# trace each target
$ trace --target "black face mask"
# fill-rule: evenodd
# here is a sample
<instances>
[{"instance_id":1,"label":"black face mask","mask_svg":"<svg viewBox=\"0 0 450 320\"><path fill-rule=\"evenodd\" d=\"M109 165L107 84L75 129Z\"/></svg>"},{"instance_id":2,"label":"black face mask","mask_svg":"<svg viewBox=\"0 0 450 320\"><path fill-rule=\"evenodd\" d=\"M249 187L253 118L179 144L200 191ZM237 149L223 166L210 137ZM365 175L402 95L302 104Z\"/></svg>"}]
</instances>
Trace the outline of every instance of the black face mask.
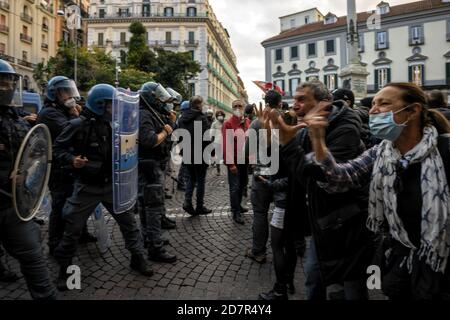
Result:
<instances>
[{"instance_id":1,"label":"black face mask","mask_svg":"<svg viewBox=\"0 0 450 320\"><path fill-rule=\"evenodd\" d=\"M9 106L11 103L14 97L15 90L0 90L0 105Z\"/></svg>"}]
</instances>

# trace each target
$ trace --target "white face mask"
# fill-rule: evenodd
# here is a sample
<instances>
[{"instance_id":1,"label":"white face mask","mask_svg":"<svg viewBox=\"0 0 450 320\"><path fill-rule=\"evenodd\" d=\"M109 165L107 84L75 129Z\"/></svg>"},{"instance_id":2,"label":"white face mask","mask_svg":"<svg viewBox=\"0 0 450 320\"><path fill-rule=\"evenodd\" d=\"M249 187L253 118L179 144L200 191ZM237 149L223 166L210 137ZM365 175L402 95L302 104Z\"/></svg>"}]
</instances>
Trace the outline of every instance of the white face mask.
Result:
<instances>
[{"instance_id":1,"label":"white face mask","mask_svg":"<svg viewBox=\"0 0 450 320\"><path fill-rule=\"evenodd\" d=\"M64 102L64 106L70 109L70 108L74 108L76 105L76 100L74 98L70 98L68 99Z\"/></svg>"},{"instance_id":2,"label":"white face mask","mask_svg":"<svg viewBox=\"0 0 450 320\"><path fill-rule=\"evenodd\" d=\"M243 115L242 111L238 109L234 109L236 110L233 110L233 114L237 117L241 118Z\"/></svg>"},{"instance_id":3,"label":"white face mask","mask_svg":"<svg viewBox=\"0 0 450 320\"><path fill-rule=\"evenodd\" d=\"M219 119L217 120L221 122L224 121L224 117L223 116L220 116L216 119Z\"/></svg>"}]
</instances>

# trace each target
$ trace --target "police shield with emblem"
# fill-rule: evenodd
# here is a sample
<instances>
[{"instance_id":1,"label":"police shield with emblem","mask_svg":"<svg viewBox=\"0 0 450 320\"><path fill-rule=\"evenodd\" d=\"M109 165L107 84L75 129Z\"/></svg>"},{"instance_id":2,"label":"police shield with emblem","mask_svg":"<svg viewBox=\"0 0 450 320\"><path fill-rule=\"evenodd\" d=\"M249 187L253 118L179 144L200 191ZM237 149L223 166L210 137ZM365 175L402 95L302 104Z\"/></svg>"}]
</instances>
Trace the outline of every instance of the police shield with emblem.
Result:
<instances>
[{"instance_id":1,"label":"police shield with emblem","mask_svg":"<svg viewBox=\"0 0 450 320\"><path fill-rule=\"evenodd\" d=\"M114 97L112 106L113 136L113 204L115 213L122 213L132 209L136 202L138 191L138 144L137 142L139 130L139 94L127 91L121 88L117 89Z\"/></svg>"},{"instance_id":2,"label":"police shield with emblem","mask_svg":"<svg viewBox=\"0 0 450 320\"><path fill-rule=\"evenodd\" d=\"M21 145L17 155L12 175L12 196L14 209L19 218L23 221L29 221L36 215L43 200L49 179L52 157L52 146L50 132L46 125L41 124L34 127L29 131Z\"/></svg>"}]
</instances>

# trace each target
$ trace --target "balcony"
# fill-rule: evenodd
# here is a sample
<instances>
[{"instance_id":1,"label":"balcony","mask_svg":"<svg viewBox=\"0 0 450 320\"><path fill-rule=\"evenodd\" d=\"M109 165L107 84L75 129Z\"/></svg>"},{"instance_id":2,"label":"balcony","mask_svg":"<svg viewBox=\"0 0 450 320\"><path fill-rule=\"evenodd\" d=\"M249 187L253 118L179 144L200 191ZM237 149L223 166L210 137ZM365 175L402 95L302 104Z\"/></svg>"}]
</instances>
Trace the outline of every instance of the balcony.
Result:
<instances>
[{"instance_id":1,"label":"balcony","mask_svg":"<svg viewBox=\"0 0 450 320\"><path fill-rule=\"evenodd\" d=\"M0 32L6 34L10 33L9 32L9 27L5 25L0 25Z\"/></svg>"},{"instance_id":2,"label":"balcony","mask_svg":"<svg viewBox=\"0 0 450 320\"><path fill-rule=\"evenodd\" d=\"M185 40L184 43L185 46L188 47L197 47L199 46L199 42L198 40L192 41L194 40Z\"/></svg>"},{"instance_id":3,"label":"balcony","mask_svg":"<svg viewBox=\"0 0 450 320\"><path fill-rule=\"evenodd\" d=\"M99 47L103 47L107 46L105 44L105 42L97 42L93 41L95 42L91 42L90 46Z\"/></svg>"},{"instance_id":4,"label":"balcony","mask_svg":"<svg viewBox=\"0 0 450 320\"><path fill-rule=\"evenodd\" d=\"M113 41L113 47L128 47L129 42L123 41Z\"/></svg>"},{"instance_id":5,"label":"balcony","mask_svg":"<svg viewBox=\"0 0 450 320\"><path fill-rule=\"evenodd\" d=\"M4 52L0 52L0 59L13 63L15 62L15 61L14 57L4 54Z\"/></svg>"},{"instance_id":6,"label":"balcony","mask_svg":"<svg viewBox=\"0 0 450 320\"><path fill-rule=\"evenodd\" d=\"M44 24L42 26L42 31L48 32L49 29L48 25Z\"/></svg>"},{"instance_id":7,"label":"balcony","mask_svg":"<svg viewBox=\"0 0 450 320\"><path fill-rule=\"evenodd\" d=\"M18 59L17 61L17 65L18 64L25 67L32 68L33 68L33 64L30 62L23 60Z\"/></svg>"},{"instance_id":8,"label":"balcony","mask_svg":"<svg viewBox=\"0 0 450 320\"><path fill-rule=\"evenodd\" d=\"M20 36L20 40L25 41L23 42L30 43L31 45L32 41L32 37L26 34L21 33Z\"/></svg>"},{"instance_id":9,"label":"balcony","mask_svg":"<svg viewBox=\"0 0 450 320\"><path fill-rule=\"evenodd\" d=\"M424 38L422 37L420 38L410 38L409 41L409 46L425 45L424 44Z\"/></svg>"},{"instance_id":10,"label":"balcony","mask_svg":"<svg viewBox=\"0 0 450 320\"><path fill-rule=\"evenodd\" d=\"M376 43L375 46L375 50L384 50L389 49L389 42L384 42L386 43Z\"/></svg>"},{"instance_id":11,"label":"balcony","mask_svg":"<svg viewBox=\"0 0 450 320\"><path fill-rule=\"evenodd\" d=\"M10 7L9 3L5 1L0 1L0 9L2 9L8 11L9 11Z\"/></svg>"},{"instance_id":12,"label":"balcony","mask_svg":"<svg viewBox=\"0 0 450 320\"><path fill-rule=\"evenodd\" d=\"M178 40L152 40L147 42L150 47L177 47L180 45L180 41Z\"/></svg>"},{"instance_id":13,"label":"balcony","mask_svg":"<svg viewBox=\"0 0 450 320\"><path fill-rule=\"evenodd\" d=\"M41 46L42 49L48 51L48 50L49 47L47 43L42 43Z\"/></svg>"},{"instance_id":14,"label":"balcony","mask_svg":"<svg viewBox=\"0 0 450 320\"><path fill-rule=\"evenodd\" d=\"M185 13L174 14L169 16L164 15L164 13L156 13L143 12L139 13L117 13L112 15L108 15L104 14L105 15L91 14L88 19L113 19L136 18L191 18L189 19L196 18L206 18L209 16L205 13L199 13L195 16L188 15Z\"/></svg>"},{"instance_id":15,"label":"balcony","mask_svg":"<svg viewBox=\"0 0 450 320\"><path fill-rule=\"evenodd\" d=\"M21 18L22 20L31 24L33 23L33 17L32 17L25 13L21 13Z\"/></svg>"}]
</instances>

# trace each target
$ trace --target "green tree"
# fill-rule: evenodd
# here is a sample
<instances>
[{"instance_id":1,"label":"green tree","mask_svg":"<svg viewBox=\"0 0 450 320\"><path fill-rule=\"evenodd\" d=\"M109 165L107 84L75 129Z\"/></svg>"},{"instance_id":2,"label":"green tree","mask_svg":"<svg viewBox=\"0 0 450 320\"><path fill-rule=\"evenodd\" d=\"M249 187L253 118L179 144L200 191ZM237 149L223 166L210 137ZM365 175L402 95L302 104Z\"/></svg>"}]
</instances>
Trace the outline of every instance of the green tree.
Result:
<instances>
[{"instance_id":1,"label":"green tree","mask_svg":"<svg viewBox=\"0 0 450 320\"><path fill-rule=\"evenodd\" d=\"M127 62L127 67L133 68L137 70L141 70L146 72L150 72L154 70L155 59L155 55L149 48L146 42L146 30L141 22L135 21L130 25L129 30L132 35L130 39L128 47Z\"/></svg>"},{"instance_id":2,"label":"green tree","mask_svg":"<svg viewBox=\"0 0 450 320\"><path fill-rule=\"evenodd\" d=\"M151 81L153 81L154 74L138 70L132 68L123 69L119 76L120 87L126 88L130 88L133 91L138 91L144 83Z\"/></svg>"}]
</instances>

